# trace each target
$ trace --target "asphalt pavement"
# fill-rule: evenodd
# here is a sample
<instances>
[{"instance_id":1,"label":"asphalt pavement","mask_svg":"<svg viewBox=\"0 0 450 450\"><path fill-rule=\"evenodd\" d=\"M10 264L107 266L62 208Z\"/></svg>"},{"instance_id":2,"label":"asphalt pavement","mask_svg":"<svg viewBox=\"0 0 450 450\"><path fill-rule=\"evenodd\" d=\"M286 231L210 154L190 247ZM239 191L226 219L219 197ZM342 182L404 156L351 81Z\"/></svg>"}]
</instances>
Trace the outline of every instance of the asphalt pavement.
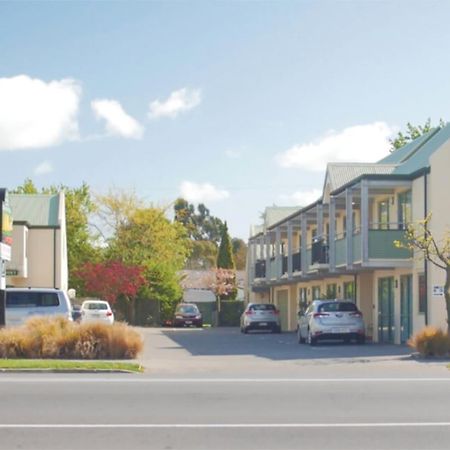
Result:
<instances>
[{"instance_id":1,"label":"asphalt pavement","mask_svg":"<svg viewBox=\"0 0 450 450\"><path fill-rule=\"evenodd\" d=\"M228 449L257 450L274 449L381 450L385 449L432 450L448 449L450 437L450 372L443 362L424 363L410 358L408 348L392 346L363 346L334 344L313 348L296 344L294 335L242 335L234 330L161 330L144 330L147 346L141 361L150 363L145 374L90 374L0 374L0 449L162 449L223 450Z\"/></svg>"}]
</instances>

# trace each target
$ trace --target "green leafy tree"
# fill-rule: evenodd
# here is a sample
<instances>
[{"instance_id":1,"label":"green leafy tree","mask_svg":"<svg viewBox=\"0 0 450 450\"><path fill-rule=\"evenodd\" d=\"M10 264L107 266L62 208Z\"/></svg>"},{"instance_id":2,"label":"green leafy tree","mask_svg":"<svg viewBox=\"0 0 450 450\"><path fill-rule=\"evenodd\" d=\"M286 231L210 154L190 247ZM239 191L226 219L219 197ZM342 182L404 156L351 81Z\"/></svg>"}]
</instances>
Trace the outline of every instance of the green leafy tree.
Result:
<instances>
[{"instance_id":1,"label":"green leafy tree","mask_svg":"<svg viewBox=\"0 0 450 450\"><path fill-rule=\"evenodd\" d=\"M435 126L431 126L431 118L428 118L424 125L413 126L409 121L406 126L406 131L402 132L400 131L394 139L390 139L391 148L391 152L392 152L404 146L410 142L427 133L438 126L439 127L445 126L445 121L441 118L439 121L439 125Z\"/></svg>"},{"instance_id":2,"label":"green leafy tree","mask_svg":"<svg viewBox=\"0 0 450 450\"><path fill-rule=\"evenodd\" d=\"M190 250L190 244L184 226L177 222L170 222L165 215L164 210L157 208L144 208L135 210L126 221L120 224L115 234L109 241L107 252L107 258L120 260L127 265L138 265L144 267L144 275L148 282L142 293L148 298L160 300L162 319L170 318L176 304L182 297L182 292L178 273L183 267Z\"/></svg>"},{"instance_id":3,"label":"green leafy tree","mask_svg":"<svg viewBox=\"0 0 450 450\"><path fill-rule=\"evenodd\" d=\"M440 240L430 231L429 227L431 214L423 220L409 226L408 227L403 241L395 241L394 244L398 247L410 249L412 251L419 251L427 261L444 271L446 275L444 289L444 295L446 304L447 316L447 332L450 336L450 230L448 227Z\"/></svg>"},{"instance_id":4,"label":"green leafy tree","mask_svg":"<svg viewBox=\"0 0 450 450\"><path fill-rule=\"evenodd\" d=\"M232 238L232 245L233 255L237 271L238 270L244 270L246 266L247 246L245 242L241 239L237 238Z\"/></svg>"},{"instance_id":5,"label":"green leafy tree","mask_svg":"<svg viewBox=\"0 0 450 450\"><path fill-rule=\"evenodd\" d=\"M224 226L222 230L221 239L217 259L217 268L230 269L235 269L235 265L233 255L232 247L230 237L228 231L227 223L225 222Z\"/></svg>"},{"instance_id":6,"label":"green leafy tree","mask_svg":"<svg viewBox=\"0 0 450 450\"><path fill-rule=\"evenodd\" d=\"M189 257L186 263L186 269L195 270L207 270L215 267L216 263L218 249L215 243L210 241L204 240L200 240L196 241L191 241L191 252Z\"/></svg>"}]
</instances>

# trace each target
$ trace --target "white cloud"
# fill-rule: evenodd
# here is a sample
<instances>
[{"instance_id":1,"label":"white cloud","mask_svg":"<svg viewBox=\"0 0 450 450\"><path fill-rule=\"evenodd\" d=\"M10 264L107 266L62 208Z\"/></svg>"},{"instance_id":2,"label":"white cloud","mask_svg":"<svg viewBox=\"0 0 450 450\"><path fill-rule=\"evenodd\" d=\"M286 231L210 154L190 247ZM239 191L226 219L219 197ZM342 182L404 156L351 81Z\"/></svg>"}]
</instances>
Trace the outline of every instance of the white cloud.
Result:
<instances>
[{"instance_id":1,"label":"white cloud","mask_svg":"<svg viewBox=\"0 0 450 450\"><path fill-rule=\"evenodd\" d=\"M42 163L35 167L34 172L35 175L44 175L53 172L53 167L51 163L47 161L42 162Z\"/></svg>"},{"instance_id":2,"label":"white cloud","mask_svg":"<svg viewBox=\"0 0 450 450\"><path fill-rule=\"evenodd\" d=\"M226 150L225 153L226 156L231 159L238 159L242 156L240 151L229 149L230 150Z\"/></svg>"},{"instance_id":3,"label":"white cloud","mask_svg":"<svg viewBox=\"0 0 450 450\"><path fill-rule=\"evenodd\" d=\"M222 200L226 199L230 196L229 192L225 190L221 190L209 183L205 183L201 184L188 181L183 181L180 187L180 195L187 200L191 202L197 203L204 202L210 202Z\"/></svg>"},{"instance_id":4,"label":"white cloud","mask_svg":"<svg viewBox=\"0 0 450 450\"><path fill-rule=\"evenodd\" d=\"M138 139L142 138L144 130L142 126L132 117L126 113L119 102L115 100L105 99L99 99L91 102L91 106L98 118L106 120L106 129L109 134L129 138Z\"/></svg>"},{"instance_id":5,"label":"white cloud","mask_svg":"<svg viewBox=\"0 0 450 450\"><path fill-rule=\"evenodd\" d=\"M200 104L201 100L201 91L198 89L194 89L182 88L182 89L172 92L168 98L164 101L156 100L150 103L150 108L149 117L153 119L163 117L175 118L179 114L191 110Z\"/></svg>"},{"instance_id":6,"label":"white cloud","mask_svg":"<svg viewBox=\"0 0 450 450\"><path fill-rule=\"evenodd\" d=\"M396 131L383 122L376 122L371 124L361 125L346 128L340 132L331 131L324 136L315 141L294 146L286 151L277 155L276 160L281 167L290 168L300 168L313 171L320 171L325 169L328 162L374 162L382 158L388 154L390 149L389 138Z\"/></svg>"},{"instance_id":7,"label":"white cloud","mask_svg":"<svg viewBox=\"0 0 450 450\"><path fill-rule=\"evenodd\" d=\"M21 75L8 78L0 78L0 150L12 150L38 148L56 145L66 140L78 138L78 123L77 118L81 93L81 88L78 82L71 79L46 82L39 79L33 79L26 75Z\"/></svg>"},{"instance_id":8,"label":"white cloud","mask_svg":"<svg viewBox=\"0 0 450 450\"><path fill-rule=\"evenodd\" d=\"M319 199L322 194L322 190L316 188L306 191L297 191L290 195L280 195L280 201L284 204L292 205L296 206L297 205L302 207L307 206L313 203Z\"/></svg>"}]
</instances>

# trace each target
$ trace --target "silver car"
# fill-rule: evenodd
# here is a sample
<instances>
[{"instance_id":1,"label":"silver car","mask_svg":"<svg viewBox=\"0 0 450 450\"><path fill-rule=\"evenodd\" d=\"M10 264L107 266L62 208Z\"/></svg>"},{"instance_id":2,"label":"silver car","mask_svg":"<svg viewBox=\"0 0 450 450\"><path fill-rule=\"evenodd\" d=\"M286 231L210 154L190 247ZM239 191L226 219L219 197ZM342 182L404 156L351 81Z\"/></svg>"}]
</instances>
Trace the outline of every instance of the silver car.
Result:
<instances>
[{"instance_id":1,"label":"silver car","mask_svg":"<svg viewBox=\"0 0 450 450\"><path fill-rule=\"evenodd\" d=\"M249 303L241 316L240 323L241 332L246 333L251 330L270 330L275 333L281 333L281 328L279 312L274 304L263 304Z\"/></svg>"},{"instance_id":2,"label":"silver car","mask_svg":"<svg viewBox=\"0 0 450 450\"><path fill-rule=\"evenodd\" d=\"M314 300L309 306L304 313L299 312L298 319L297 335L299 343L307 342L311 345L315 345L320 340L343 340L349 343L352 339L361 344L365 343L365 327L362 314L351 300L344 300L336 299L334 300Z\"/></svg>"}]
</instances>

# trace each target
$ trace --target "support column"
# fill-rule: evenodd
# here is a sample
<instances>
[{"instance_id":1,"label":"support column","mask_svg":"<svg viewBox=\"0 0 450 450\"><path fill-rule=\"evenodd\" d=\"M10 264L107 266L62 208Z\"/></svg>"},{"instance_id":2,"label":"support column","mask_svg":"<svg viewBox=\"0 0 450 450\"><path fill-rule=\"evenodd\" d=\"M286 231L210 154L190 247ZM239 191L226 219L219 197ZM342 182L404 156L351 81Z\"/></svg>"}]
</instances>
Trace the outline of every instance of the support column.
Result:
<instances>
[{"instance_id":1,"label":"support column","mask_svg":"<svg viewBox=\"0 0 450 450\"><path fill-rule=\"evenodd\" d=\"M361 181L361 258L363 265L368 262L369 256L369 243L368 245L369 237L369 197L368 184L366 178Z\"/></svg>"},{"instance_id":2,"label":"support column","mask_svg":"<svg viewBox=\"0 0 450 450\"><path fill-rule=\"evenodd\" d=\"M278 226L275 231L275 260L276 274L276 278L278 281L281 277L282 267L281 244L281 230L279 226Z\"/></svg>"},{"instance_id":3,"label":"support column","mask_svg":"<svg viewBox=\"0 0 450 450\"><path fill-rule=\"evenodd\" d=\"M304 278L307 274L309 267L307 260L307 220L305 215L303 214L301 217L301 265L302 275Z\"/></svg>"},{"instance_id":4,"label":"support column","mask_svg":"<svg viewBox=\"0 0 450 450\"><path fill-rule=\"evenodd\" d=\"M352 204L353 200L352 189L348 187L345 191L346 205L346 257L347 269L352 269L353 265L353 211Z\"/></svg>"},{"instance_id":5,"label":"support column","mask_svg":"<svg viewBox=\"0 0 450 450\"><path fill-rule=\"evenodd\" d=\"M287 267L288 279L292 279L293 269L293 233L292 222L288 220L287 227L288 246L287 251Z\"/></svg>"},{"instance_id":6,"label":"support column","mask_svg":"<svg viewBox=\"0 0 450 450\"><path fill-rule=\"evenodd\" d=\"M335 239L336 233L335 210L335 204L336 200L335 197L331 196L329 206L329 234L328 238L329 250L329 268L330 272L335 272L335 260L336 262L335 253Z\"/></svg>"},{"instance_id":7,"label":"support column","mask_svg":"<svg viewBox=\"0 0 450 450\"><path fill-rule=\"evenodd\" d=\"M323 239L323 204L321 203L316 206L317 220L317 237L320 237L318 238Z\"/></svg>"},{"instance_id":8,"label":"support column","mask_svg":"<svg viewBox=\"0 0 450 450\"><path fill-rule=\"evenodd\" d=\"M255 277L256 266L257 260L257 246L256 241L252 240L248 242L251 247L250 256L251 277L251 282L253 282Z\"/></svg>"},{"instance_id":9,"label":"support column","mask_svg":"<svg viewBox=\"0 0 450 450\"><path fill-rule=\"evenodd\" d=\"M265 255L266 259L266 281L269 281L271 277L271 264L270 257L271 259L270 249L271 239L270 235L270 231L267 233L265 237L266 253Z\"/></svg>"}]
</instances>

